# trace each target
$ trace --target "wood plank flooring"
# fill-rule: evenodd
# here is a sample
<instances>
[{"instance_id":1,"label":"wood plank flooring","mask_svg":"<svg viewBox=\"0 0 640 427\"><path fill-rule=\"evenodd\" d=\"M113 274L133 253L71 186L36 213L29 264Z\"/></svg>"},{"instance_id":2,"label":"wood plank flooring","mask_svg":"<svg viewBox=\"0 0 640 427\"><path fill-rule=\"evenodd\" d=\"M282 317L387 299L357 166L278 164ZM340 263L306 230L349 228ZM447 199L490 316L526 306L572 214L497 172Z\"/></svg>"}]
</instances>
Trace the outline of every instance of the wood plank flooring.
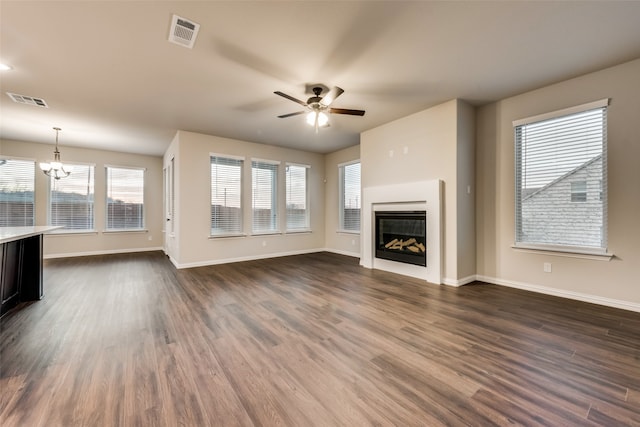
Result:
<instances>
[{"instance_id":1,"label":"wood plank flooring","mask_svg":"<svg viewBox=\"0 0 640 427\"><path fill-rule=\"evenodd\" d=\"M52 260L45 261L45 299L12 312L0 320L0 424L4 426L460 426L521 425L582 426L640 425L640 314L479 283L453 288L359 267L357 260L328 252L176 271L163 254L155 252Z\"/></svg>"}]
</instances>

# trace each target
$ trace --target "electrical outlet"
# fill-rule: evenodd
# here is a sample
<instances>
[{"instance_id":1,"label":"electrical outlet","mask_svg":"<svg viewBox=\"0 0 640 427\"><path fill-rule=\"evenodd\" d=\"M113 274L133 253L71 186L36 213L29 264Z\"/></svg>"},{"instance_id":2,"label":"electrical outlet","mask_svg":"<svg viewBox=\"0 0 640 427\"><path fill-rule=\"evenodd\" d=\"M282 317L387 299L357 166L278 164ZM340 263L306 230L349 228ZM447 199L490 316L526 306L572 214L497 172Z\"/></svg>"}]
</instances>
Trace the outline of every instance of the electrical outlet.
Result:
<instances>
[{"instance_id":1,"label":"electrical outlet","mask_svg":"<svg viewBox=\"0 0 640 427\"><path fill-rule=\"evenodd\" d=\"M267 244L266 240L263 240L262 242L262 246L265 247L267 246Z\"/></svg>"},{"instance_id":2,"label":"electrical outlet","mask_svg":"<svg viewBox=\"0 0 640 427\"><path fill-rule=\"evenodd\" d=\"M150 234L148 237L148 241L152 241L152 237Z\"/></svg>"},{"instance_id":3,"label":"electrical outlet","mask_svg":"<svg viewBox=\"0 0 640 427\"><path fill-rule=\"evenodd\" d=\"M552 271L552 265L553 264L547 262L543 263L543 271L547 273L551 273Z\"/></svg>"}]
</instances>

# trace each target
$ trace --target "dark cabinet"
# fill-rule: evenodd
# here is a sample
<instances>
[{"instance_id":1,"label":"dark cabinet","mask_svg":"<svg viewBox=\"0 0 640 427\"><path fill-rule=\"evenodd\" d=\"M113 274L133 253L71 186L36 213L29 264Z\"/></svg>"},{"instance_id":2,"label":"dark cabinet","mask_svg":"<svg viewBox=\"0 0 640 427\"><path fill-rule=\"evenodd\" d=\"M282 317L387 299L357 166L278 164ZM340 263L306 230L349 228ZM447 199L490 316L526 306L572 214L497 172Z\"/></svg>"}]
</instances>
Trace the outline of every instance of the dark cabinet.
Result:
<instances>
[{"instance_id":1,"label":"dark cabinet","mask_svg":"<svg viewBox=\"0 0 640 427\"><path fill-rule=\"evenodd\" d=\"M0 292L1 296L0 315L5 313L16 305L20 300L21 277L22 247L22 241L15 241L0 245L1 262L0 273Z\"/></svg>"},{"instance_id":2,"label":"dark cabinet","mask_svg":"<svg viewBox=\"0 0 640 427\"><path fill-rule=\"evenodd\" d=\"M5 314L20 302L39 300L43 297L42 276L42 235L35 235L12 241L0 243L0 316Z\"/></svg>"}]
</instances>

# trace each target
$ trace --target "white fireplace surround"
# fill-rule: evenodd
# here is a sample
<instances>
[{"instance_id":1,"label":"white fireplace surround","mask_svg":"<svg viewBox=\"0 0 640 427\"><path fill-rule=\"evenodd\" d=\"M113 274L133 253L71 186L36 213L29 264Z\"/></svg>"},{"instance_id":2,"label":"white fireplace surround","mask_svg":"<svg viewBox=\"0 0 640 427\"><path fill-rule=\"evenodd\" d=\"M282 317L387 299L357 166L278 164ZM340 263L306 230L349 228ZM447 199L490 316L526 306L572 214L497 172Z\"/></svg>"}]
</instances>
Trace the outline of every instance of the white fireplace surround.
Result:
<instances>
[{"instance_id":1,"label":"white fireplace surround","mask_svg":"<svg viewBox=\"0 0 640 427\"><path fill-rule=\"evenodd\" d=\"M361 255L360 264L367 268L378 269L421 279L437 284L442 284L442 235L441 218L442 180L429 180L410 183L370 187L363 188L362 193ZM374 217L376 211L419 211L426 210L426 226L427 266L425 267L381 259L375 257L375 241Z\"/></svg>"}]
</instances>

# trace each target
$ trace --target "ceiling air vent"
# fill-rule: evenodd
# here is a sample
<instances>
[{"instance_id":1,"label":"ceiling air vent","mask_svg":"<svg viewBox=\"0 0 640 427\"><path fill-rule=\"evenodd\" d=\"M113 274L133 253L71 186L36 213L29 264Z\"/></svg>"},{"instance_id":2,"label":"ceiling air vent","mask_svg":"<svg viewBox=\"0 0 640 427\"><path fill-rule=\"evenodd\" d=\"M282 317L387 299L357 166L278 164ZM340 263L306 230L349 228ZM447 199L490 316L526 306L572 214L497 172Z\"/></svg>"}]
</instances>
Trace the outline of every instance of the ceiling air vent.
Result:
<instances>
[{"instance_id":1,"label":"ceiling air vent","mask_svg":"<svg viewBox=\"0 0 640 427\"><path fill-rule=\"evenodd\" d=\"M49 108L47 104L44 100L40 98L36 98L29 96L21 95L7 92L7 94L13 101L17 103L30 105L37 106L45 108Z\"/></svg>"},{"instance_id":2,"label":"ceiling air vent","mask_svg":"<svg viewBox=\"0 0 640 427\"><path fill-rule=\"evenodd\" d=\"M173 14L168 40L171 42L185 47L192 48L199 30L200 25L196 23Z\"/></svg>"}]
</instances>

